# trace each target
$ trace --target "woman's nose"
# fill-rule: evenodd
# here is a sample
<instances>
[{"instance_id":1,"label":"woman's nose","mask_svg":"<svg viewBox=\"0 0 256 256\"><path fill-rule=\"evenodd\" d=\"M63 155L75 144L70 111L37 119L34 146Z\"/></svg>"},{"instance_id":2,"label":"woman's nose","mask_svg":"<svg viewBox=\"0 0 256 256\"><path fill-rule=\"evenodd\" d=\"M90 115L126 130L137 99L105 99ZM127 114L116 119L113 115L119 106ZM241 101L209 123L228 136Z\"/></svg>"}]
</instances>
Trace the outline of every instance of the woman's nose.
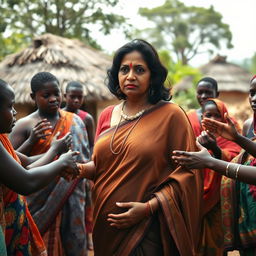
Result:
<instances>
[{"instance_id":1,"label":"woman's nose","mask_svg":"<svg viewBox=\"0 0 256 256\"><path fill-rule=\"evenodd\" d=\"M134 71L131 69L128 74L127 79L130 80L134 80L135 78Z\"/></svg>"}]
</instances>

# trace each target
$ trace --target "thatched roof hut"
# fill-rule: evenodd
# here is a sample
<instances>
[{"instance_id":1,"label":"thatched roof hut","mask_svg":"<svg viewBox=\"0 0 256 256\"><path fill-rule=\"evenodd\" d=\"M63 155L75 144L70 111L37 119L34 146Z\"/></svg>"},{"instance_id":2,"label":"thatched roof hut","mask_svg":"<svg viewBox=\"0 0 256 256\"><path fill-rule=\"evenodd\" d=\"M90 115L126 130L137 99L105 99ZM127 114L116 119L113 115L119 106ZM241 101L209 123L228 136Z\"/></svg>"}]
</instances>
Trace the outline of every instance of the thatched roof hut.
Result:
<instances>
[{"instance_id":1,"label":"thatched roof hut","mask_svg":"<svg viewBox=\"0 0 256 256\"><path fill-rule=\"evenodd\" d=\"M53 73L59 80L62 91L64 91L66 86L69 81L74 80L79 82L84 85L86 101L101 101L113 99L113 96L106 87L104 83L106 76L106 70L111 66L111 58L108 56L82 43L81 41L64 38L50 34L46 34L34 38L32 45L18 53L7 56L0 64L0 77L2 78L12 85L15 91L16 99L16 103L23 104L32 103L30 96L30 81L33 75L42 71L47 71Z\"/></svg>"},{"instance_id":2,"label":"thatched roof hut","mask_svg":"<svg viewBox=\"0 0 256 256\"><path fill-rule=\"evenodd\" d=\"M220 99L224 101L227 104L230 111L234 116L242 122L246 119L251 115L251 110L248 101L249 82L251 77L251 73L239 66L226 61L226 57L218 55L208 63L198 68L203 76L208 76L212 77L217 80L220 93ZM177 91L185 90L189 88L193 85L191 77L186 77L180 82L174 86L174 91L179 92Z\"/></svg>"},{"instance_id":3,"label":"thatched roof hut","mask_svg":"<svg viewBox=\"0 0 256 256\"><path fill-rule=\"evenodd\" d=\"M229 91L248 92L249 81L251 76L249 72L237 65L232 63L228 63L226 60L226 56L217 55L216 57L212 59L209 63L199 67L200 72L205 76L209 76L215 78L218 82L219 91ZM176 91L183 90L187 89L192 86L192 77L187 77L174 86Z\"/></svg>"}]
</instances>

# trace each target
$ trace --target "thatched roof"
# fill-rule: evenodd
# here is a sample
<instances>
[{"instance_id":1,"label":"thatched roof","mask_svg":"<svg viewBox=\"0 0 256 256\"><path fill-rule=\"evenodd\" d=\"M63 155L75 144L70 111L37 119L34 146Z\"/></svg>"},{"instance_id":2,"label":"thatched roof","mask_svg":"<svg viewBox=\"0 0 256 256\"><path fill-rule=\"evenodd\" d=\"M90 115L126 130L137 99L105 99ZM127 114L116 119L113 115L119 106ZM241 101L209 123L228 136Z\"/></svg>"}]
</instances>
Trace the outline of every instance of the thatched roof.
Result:
<instances>
[{"instance_id":1,"label":"thatched roof","mask_svg":"<svg viewBox=\"0 0 256 256\"><path fill-rule=\"evenodd\" d=\"M219 91L231 91L248 92L251 75L249 72L237 65L230 63L226 62L226 57L218 55L207 64L199 67L199 69L203 76L208 76L212 77L217 80L219 89ZM175 90L179 91L189 89L192 85L192 77L187 77L174 86Z\"/></svg>"},{"instance_id":2,"label":"thatched roof","mask_svg":"<svg viewBox=\"0 0 256 256\"><path fill-rule=\"evenodd\" d=\"M109 57L102 53L85 45L81 42L77 40L73 40L50 34L45 34L35 38L31 46L18 53L7 56L0 64L0 77L12 85L15 91L16 99L16 103L26 103L31 101L30 96L30 81L33 75L42 71L48 71L55 75L59 80L63 92L66 86L69 81L73 80L81 82L84 86L85 90L85 96L87 100L99 100L112 99L113 97L105 86L104 81L106 77L106 70L111 66L111 61Z\"/></svg>"}]
</instances>

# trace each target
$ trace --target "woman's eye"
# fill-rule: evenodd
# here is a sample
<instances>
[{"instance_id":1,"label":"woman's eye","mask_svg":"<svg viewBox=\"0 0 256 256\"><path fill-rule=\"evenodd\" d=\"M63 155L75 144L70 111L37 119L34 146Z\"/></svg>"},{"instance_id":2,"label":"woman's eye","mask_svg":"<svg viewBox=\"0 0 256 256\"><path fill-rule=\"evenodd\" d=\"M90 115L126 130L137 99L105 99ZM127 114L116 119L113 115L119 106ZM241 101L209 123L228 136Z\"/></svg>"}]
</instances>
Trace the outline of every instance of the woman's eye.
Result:
<instances>
[{"instance_id":1,"label":"woman's eye","mask_svg":"<svg viewBox=\"0 0 256 256\"><path fill-rule=\"evenodd\" d=\"M144 73L145 71L145 69L141 67L137 67L136 70L137 73Z\"/></svg>"},{"instance_id":2,"label":"woman's eye","mask_svg":"<svg viewBox=\"0 0 256 256\"><path fill-rule=\"evenodd\" d=\"M129 68L126 66L124 66L120 68L120 72L124 73L124 74L129 72Z\"/></svg>"}]
</instances>

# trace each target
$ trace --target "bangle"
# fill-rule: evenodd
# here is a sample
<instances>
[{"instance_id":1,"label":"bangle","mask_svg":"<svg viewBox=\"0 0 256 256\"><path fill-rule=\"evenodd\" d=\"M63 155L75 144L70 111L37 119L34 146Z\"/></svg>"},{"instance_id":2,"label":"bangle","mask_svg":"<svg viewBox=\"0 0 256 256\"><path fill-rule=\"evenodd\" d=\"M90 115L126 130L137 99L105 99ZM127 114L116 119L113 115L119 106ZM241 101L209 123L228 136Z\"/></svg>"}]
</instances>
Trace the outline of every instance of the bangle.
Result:
<instances>
[{"instance_id":1,"label":"bangle","mask_svg":"<svg viewBox=\"0 0 256 256\"><path fill-rule=\"evenodd\" d=\"M149 207L150 205L150 210L152 216L154 214L152 206L150 202L151 201L148 201Z\"/></svg>"},{"instance_id":2,"label":"bangle","mask_svg":"<svg viewBox=\"0 0 256 256\"><path fill-rule=\"evenodd\" d=\"M235 179L239 178L238 177L238 173L241 165L239 163L238 165L235 172Z\"/></svg>"},{"instance_id":3,"label":"bangle","mask_svg":"<svg viewBox=\"0 0 256 256\"><path fill-rule=\"evenodd\" d=\"M149 202L149 200L146 204L146 215L145 213L146 217L149 217L151 212L151 210Z\"/></svg>"},{"instance_id":4,"label":"bangle","mask_svg":"<svg viewBox=\"0 0 256 256\"><path fill-rule=\"evenodd\" d=\"M229 177L229 167L231 163L229 162L226 167L225 176L228 177Z\"/></svg>"}]
</instances>

